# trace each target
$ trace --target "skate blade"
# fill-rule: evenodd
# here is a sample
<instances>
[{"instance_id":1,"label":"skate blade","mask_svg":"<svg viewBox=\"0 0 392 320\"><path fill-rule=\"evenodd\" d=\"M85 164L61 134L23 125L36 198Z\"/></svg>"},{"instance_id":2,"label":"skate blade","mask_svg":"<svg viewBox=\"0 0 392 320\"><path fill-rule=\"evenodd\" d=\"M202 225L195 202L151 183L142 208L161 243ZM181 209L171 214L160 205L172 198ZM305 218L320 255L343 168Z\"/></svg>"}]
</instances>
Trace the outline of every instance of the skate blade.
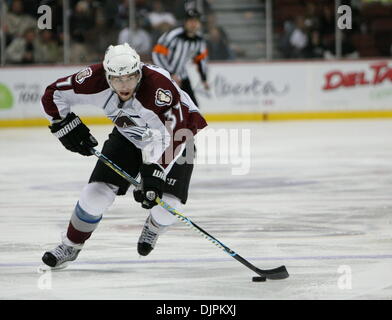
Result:
<instances>
[{"instance_id":1,"label":"skate blade","mask_svg":"<svg viewBox=\"0 0 392 320\"><path fill-rule=\"evenodd\" d=\"M43 264L38 267L38 272L42 273L50 271L58 271L66 268L69 264L70 263L63 263L62 265L54 267L51 267L47 265Z\"/></svg>"}]
</instances>

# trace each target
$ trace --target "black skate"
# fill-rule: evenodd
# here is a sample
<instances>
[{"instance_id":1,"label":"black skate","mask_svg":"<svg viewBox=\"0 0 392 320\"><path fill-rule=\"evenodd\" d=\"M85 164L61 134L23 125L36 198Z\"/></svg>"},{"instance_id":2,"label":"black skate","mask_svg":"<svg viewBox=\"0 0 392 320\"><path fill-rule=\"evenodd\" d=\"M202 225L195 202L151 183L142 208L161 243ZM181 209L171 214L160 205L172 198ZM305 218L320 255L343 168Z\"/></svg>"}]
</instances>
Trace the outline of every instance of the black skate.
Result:
<instances>
[{"instance_id":1,"label":"black skate","mask_svg":"<svg viewBox=\"0 0 392 320\"><path fill-rule=\"evenodd\" d=\"M65 244L61 244L54 249L50 251L45 252L42 258L42 260L45 264L53 269L62 269L68 266L69 262L74 261L78 255L81 250L71 246Z\"/></svg>"},{"instance_id":2,"label":"black skate","mask_svg":"<svg viewBox=\"0 0 392 320\"><path fill-rule=\"evenodd\" d=\"M154 248L158 238L161 233L165 231L167 227L160 225L153 220L150 214L145 223L141 234L138 241L138 245L137 249L139 254L142 256L147 256Z\"/></svg>"}]
</instances>

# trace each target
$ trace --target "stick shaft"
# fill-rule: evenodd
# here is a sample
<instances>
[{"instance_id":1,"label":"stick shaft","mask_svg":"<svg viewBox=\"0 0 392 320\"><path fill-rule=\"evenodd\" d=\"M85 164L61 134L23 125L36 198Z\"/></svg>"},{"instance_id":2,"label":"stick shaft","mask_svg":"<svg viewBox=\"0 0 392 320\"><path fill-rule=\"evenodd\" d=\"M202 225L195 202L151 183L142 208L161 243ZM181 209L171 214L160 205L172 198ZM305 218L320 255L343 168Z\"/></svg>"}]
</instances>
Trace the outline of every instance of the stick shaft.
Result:
<instances>
[{"instance_id":1,"label":"stick shaft","mask_svg":"<svg viewBox=\"0 0 392 320\"><path fill-rule=\"evenodd\" d=\"M213 242L217 245L220 245L224 251L228 253L229 255L233 256L237 255L235 252L226 246L221 242L193 222L187 217L183 214L179 212L174 208L164 201L158 197L157 203L169 212L179 218L187 224L193 227L203 234ZM126 172L97 150L93 149L93 152L95 156L121 176L135 186L141 185L131 176Z\"/></svg>"},{"instance_id":2,"label":"stick shaft","mask_svg":"<svg viewBox=\"0 0 392 320\"><path fill-rule=\"evenodd\" d=\"M224 251L236 260L248 268L260 275L263 276L269 273L269 272L273 273L275 269L267 270L262 270L258 268L239 255L213 236L203 229L196 224L183 214L178 211L167 203L158 197L157 196L156 202L170 213L186 224L191 227L199 233L205 238L210 241L218 247ZM92 153L101 161L125 179L135 186L139 186L141 184L135 180L135 179L100 152L93 148L91 148ZM282 269L283 267L285 272L285 268L283 266L278 269Z\"/></svg>"}]
</instances>

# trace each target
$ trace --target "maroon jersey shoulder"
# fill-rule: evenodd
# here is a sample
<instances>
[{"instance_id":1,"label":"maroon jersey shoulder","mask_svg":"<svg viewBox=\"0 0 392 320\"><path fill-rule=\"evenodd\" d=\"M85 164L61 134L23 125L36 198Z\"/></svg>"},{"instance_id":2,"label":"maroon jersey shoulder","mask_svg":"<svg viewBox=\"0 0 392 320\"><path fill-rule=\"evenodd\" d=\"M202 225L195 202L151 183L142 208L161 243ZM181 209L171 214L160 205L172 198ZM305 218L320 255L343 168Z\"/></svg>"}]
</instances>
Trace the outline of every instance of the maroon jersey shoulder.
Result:
<instances>
[{"instance_id":1,"label":"maroon jersey shoulder","mask_svg":"<svg viewBox=\"0 0 392 320\"><path fill-rule=\"evenodd\" d=\"M89 66L82 70L72 76L72 85L75 93L87 94L91 94L98 93L109 88L105 75L105 71L101 62L100 64L96 64Z\"/></svg>"},{"instance_id":2,"label":"maroon jersey shoulder","mask_svg":"<svg viewBox=\"0 0 392 320\"><path fill-rule=\"evenodd\" d=\"M109 88L109 86L106 80L104 68L102 63L98 64L91 65L69 76L64 77L57 80L55 82L48 86L48 89L64 91L62 90L72 90L78 94L91 94L98 93Z\"/></svg>"},{"instance_id":3,"label":"maroon jersey shoulder","mask_svg":"<svg viewBox=\"0 0 392 320\"><path fill-rule=\"evenodd\" d=\"M57 91L73 90L75 94L91 94L98 93L109 88L109 86L106 80L104 68L102 63L89 66L74 74L58 79L47 87L41 99L42 104L46 113L54 120L61 119L60 115L60 111L54 100L54 93Z\"/></svg>"},{"instance_id":4,"label":"maroon jersey shoulder","mask_svg":"<svg viewBox=\"0 0 392 320\"><path fill-rule=\"evenodd\" d=\"M159 72L149 68L146 66L142 66L142 77L141 82L136 94L136 99L140 101L144 108L150 109L159 114L176 105L180 102L180 94L174 85L171 80L164 75Z\"/></svg>"}]
</instances>

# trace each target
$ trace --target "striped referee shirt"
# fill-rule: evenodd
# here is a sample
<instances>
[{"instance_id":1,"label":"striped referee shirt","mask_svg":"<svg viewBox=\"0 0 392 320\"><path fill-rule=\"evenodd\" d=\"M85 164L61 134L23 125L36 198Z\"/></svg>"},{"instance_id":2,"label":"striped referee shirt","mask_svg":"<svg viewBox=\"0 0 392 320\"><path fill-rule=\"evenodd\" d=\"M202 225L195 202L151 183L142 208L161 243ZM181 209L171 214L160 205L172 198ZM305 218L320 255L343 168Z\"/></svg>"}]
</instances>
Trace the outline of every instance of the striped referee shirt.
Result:
<instances>
[{"instance_id":1,"label":"striped referee shirt","mask_svg":"<svg viewBox=\"0 0 392 320\"><path fill-rule=\"evenodd\" d=\"M206 42L200 33L199 33L193 38L188 37L183 27L179 27L165 33L159 38L157 43L154 47L152 53L153 63L167 70L171 74L175 74L182 79L188 78L186 67L187 63L191 60L196 63L202 80L206 82L207 76L207 49Z\"/></svg>"}]
</instances>

